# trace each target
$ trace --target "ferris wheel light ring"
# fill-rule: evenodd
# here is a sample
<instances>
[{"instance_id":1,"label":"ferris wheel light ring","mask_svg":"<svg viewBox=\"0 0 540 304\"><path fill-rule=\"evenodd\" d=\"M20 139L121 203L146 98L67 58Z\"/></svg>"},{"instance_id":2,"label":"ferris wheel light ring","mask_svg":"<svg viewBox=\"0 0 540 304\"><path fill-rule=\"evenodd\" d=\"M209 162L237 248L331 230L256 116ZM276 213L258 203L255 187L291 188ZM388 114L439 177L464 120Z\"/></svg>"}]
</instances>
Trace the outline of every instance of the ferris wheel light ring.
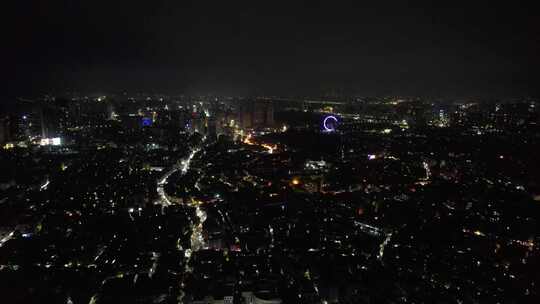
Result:
<instances>
[{"instance_id":1,"label":"ferris wheel light ring","mask_svg":"<svg viewBox=\"0 0 540 304\"><path fill-rule=\"evenodd\" d=\"M333 127L328 127L327 123L329 119L334 120L336 124L338 121L338 120L335 116L331 115L330 115L326 117L325 118L323 122L323 126L326 131L335 131L335 128Z\"/></svg>"}]
</instances>

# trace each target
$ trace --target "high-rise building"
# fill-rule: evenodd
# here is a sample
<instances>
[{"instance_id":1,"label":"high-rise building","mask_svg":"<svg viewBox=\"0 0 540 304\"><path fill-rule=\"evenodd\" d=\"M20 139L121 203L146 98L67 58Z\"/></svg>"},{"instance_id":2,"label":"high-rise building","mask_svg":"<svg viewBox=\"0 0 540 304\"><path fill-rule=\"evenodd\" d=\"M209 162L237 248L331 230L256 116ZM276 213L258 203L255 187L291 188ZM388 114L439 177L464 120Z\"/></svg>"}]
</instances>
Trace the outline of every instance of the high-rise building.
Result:
<instances>
[{"instance_id":1,"label":"high-rise building","mask_svg":"<svg viewBox=\"0 0 540 304\"><path fill-rule=\"evenodd\" d=\"M408 118L409 125L411 125L417 127L422 127L426 125L428 121L427 114L428 111L426 105L422 103L415 103L409 105L407 112L409 119Z\"/></svg>"},{"instance_id":2,"label":"high-rise building","mask_svg":"<svg viewBox=\"0 0 540 304\"><path fill-rule=\"evenodd\" d=\"M207 131L208 139L212 141L218 140L217 139L217 135L218 137L217 130L217 123L216 118L215 116L211 116L207 118Z\"/></svg>"},{"instance_id":3,"label":"high-rise building","mask_svg":"<svg viewBox=\"0 0 540 304\"><path fill-rule=\"evenodd\" d=\"M266 100L249 100L244 102L240 105L239 114L239 118L238 120L241 128L245 129L263 127L270 127L274 125L274 115L273 102Z\"/></svg>"},{"instance_id":4,"label":"high-rise building","mask_svg":"<svg viewBox=\"0 0 540 304\"><path fill-rule=\"evenodd\" d=\"M0 117L0 145L3 145L7 142L12 140L13 135L11 131L12 131L11 121L9 116L3 116L5 117Z\"/></svg>"},{"instance_id":5,"label":"high-rise building","mask_svg":"<svg viewBox=\"0 0 540 304\"><path fill-rule=\"evenodd\" d=\"M48 138L59 137L61 132L61 124L63 121L63 117L61 110L55 107L43 106L39 108L41 132L41 138Z\"/></svg>"}]
</instances>

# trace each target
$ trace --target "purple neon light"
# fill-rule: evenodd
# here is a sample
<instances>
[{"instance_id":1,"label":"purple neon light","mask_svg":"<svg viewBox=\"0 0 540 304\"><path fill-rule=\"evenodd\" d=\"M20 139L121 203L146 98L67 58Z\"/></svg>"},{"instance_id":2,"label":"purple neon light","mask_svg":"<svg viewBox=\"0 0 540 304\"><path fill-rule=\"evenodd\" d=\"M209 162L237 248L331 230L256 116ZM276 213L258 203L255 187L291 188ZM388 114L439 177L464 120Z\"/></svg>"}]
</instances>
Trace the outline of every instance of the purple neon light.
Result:
<instances>
[{"instance_id":1,"label":"purple neon light","mask_svg":"<svg viewBox=\"0 0 540 304\"><path fill-rule=\"evenodd\" d=\"M337 123L338 121L336 117L331 115L326 117L325 118L323 122L323 127L324 127L326 131L334 131L334 128L329 128L327 125L327 123L328 119L332 119Z\"/></svg>"}]
</instances>

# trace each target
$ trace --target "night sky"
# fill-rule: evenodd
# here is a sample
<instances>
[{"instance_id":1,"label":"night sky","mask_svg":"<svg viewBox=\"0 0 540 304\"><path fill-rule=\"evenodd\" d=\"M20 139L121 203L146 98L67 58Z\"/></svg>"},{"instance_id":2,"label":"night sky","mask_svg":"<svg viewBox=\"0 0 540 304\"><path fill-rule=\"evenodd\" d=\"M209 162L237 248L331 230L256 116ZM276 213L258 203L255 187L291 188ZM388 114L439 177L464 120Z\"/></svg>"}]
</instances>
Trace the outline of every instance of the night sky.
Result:
<instances>
[{"instance_id":1,"label":"night sky","mask_svg":"<svg viewBox=\"0 0 540 304\"><path fill-rule=\"evenodd\" d=\"M84 92L129 91L200 94L221 94L320 95L333 93L371 95L490 96L538 96L540 75L540 26L538 11L528 4L510 0L498 6L494 1L432 1L428 2L410 1L360 1L363 5L340 5L335 1L322 2L308 1L304 4L270 1L211 1L196 1L194 5L183 1L89 1L17 0L11 7L4 4L4 47L2 83L8 86L3 93L20 96L73 89Z\"/></svg>"}]
</instances>

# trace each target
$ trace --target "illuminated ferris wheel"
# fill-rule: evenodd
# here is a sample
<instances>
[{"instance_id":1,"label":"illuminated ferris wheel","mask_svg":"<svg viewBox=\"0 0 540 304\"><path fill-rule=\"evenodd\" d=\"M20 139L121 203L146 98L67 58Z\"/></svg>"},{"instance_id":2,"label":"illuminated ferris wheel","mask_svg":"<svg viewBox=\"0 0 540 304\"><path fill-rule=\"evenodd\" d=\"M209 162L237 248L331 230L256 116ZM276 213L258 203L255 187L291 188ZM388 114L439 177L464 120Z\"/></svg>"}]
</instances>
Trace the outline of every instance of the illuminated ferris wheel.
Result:
<instances>
[{"instance_id":1,"label":"illuminated ferris wheel","mask_svg":"<svg viewBox=\"0 0 540 304\"><path fill-rule=\"evenodd\" d=\"M336 131L338 124L338 120L335 116L331 115L329 115L325 117L323 121L323 127L325 132L332 132Z\"/></svg>"}]
</instances>

